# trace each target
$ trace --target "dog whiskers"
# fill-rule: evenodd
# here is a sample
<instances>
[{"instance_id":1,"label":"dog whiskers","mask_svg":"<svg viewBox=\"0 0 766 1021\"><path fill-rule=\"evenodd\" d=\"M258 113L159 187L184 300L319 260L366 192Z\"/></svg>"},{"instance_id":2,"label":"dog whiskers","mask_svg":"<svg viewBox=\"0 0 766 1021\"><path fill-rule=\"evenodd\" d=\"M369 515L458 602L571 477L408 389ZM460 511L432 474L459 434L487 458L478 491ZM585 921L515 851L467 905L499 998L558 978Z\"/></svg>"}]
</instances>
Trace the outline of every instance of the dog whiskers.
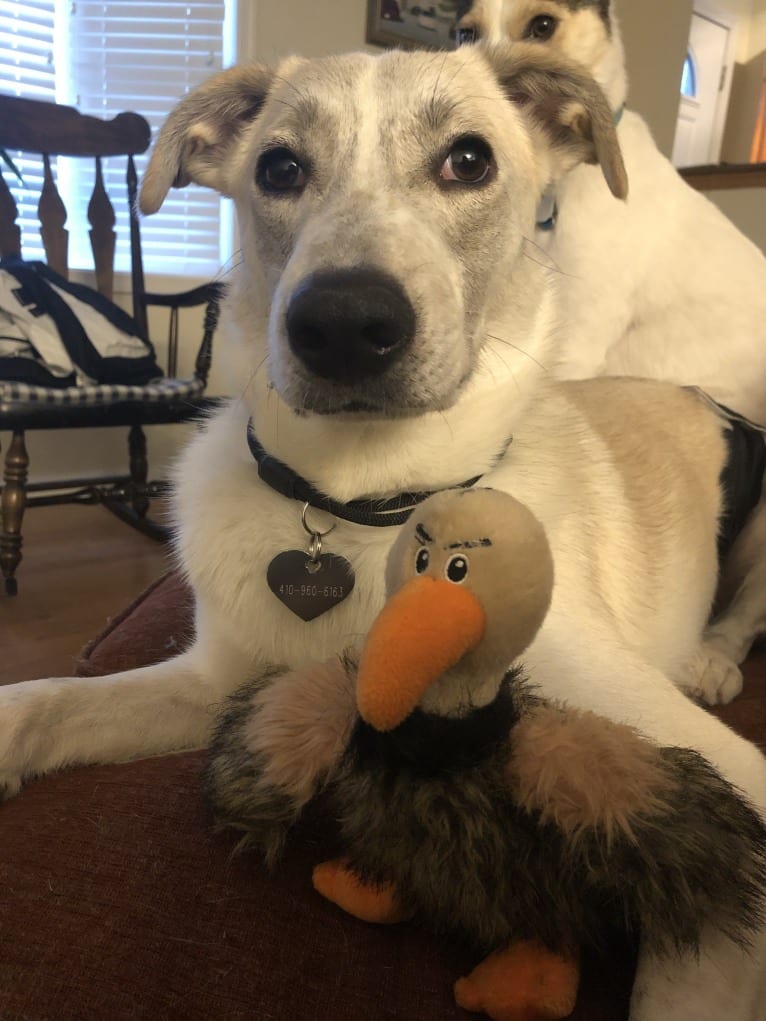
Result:
<instances>
[{"instance_id":1,"label":"dog whiskers","mask_svg":"<svg viewBox=\"0 0 766 1021\"><path fill-rule=\"evenodd\" d=\"M289 87L296 95L300 99L305 101L308 97L306 93L302 92L293 82L281 75L275 73L274 80L282 83Z\"/></svg>"},{"instance_id":2,"label":"dog whiskers","mask_svg":"<svg viewBox=\"0 0 766 1021\"><path fill-rule=\"evenodd\" d=\"M501 360L512 377L517 390L521 393L521 388L515 371L513 368L499 352L495 352L496 356ZM482 351L479 356L483 356L491 374L495 379L495 372L491 363L487 357L487 351Z\"/></svg>"},{"instance_id":3,"label":"dog whiskers","mask_svg":"<svg viewBox=\"0 0 766 1021\"><path fill-rule=\"evenodd\" d=\"M522 235L524 242L538 250L545 258L548 262L538 262L531 257L528 252L522 250L522 255L551 272L556 273L567 279L578 280L582 278L577 274L564 271L560 266L542 246L526 235Z\"/></svg>"},{"instance_id":4,"label":"dog whiskers","mask_svg":"<svg viewBox=\"0 0 766 1021\"><path fill-rule=\"evenodd\" d=\"M241 248L236 251L220 266L215 278L216 281L220 281L229 276L244 262L243 252Z\"/></svg>"},{"instance_id":5,"label":"dog whiskers","mask_svg":"<svg viewBox=\"0 0 766 1021\"><path fill-rule=\"evenodd\" d=\"M553 273L566 277L571 277L571 275L563 271L560 267L540 245L524 234L523 236L524 245L521 252L522 257L526 258L545 269ZM536 259L526 250L526 246L531 246L544 256L544 261Z\"/></svg>"},{"instance_id":6,"label":"dog whiskers","mask_svg":"<svg viewBox=\"0 0 766 1021\"><path fill-rule=\"evenodd\" d=\"M275 81L278 81L290 88L296 96L300 102L301 106L293 104L281 97L272 97L273 101L281 104L292 110L300 117L304 116L308 113L310 117L316 106L313 97L297 88L293 82L280 75L275 75Z\"/></svg>"},{"instance_id":7,"label":"dog whiskers","mask_svg":"<svg viewBox=\"0 0 766 1021\"><path fill-rule=\"evenodd\" d=\"M288 101L283 98L274 97L273 102L284 106L293 111L300 116L300 109L295 104Z\"/></svg>"},{"instance_id":8,"label":"dog whiskers","mask_svg":"<svg viewBox=\"0 0 766 1021\"><path fill-rule=\"evenodd\" d=\"M447 123L455 116L455 112L463 106L463 96L449 97L448 92L449 87L457 76L463 69L458 66L450 76L441 95L437 96L437 90L442 78L446 60L444 58L429 102L424 105L423 112L424 119L434 130L438 130L443 123Z\"/></svg>"},{"instance_id":9,"label":"dog whiskers","mask_svg":"<svg viewBox=\"0 0 766 1021\"><path fill-rule=\"evenodd\" d=\"M515 344L505 338L493 334L487 333L487 337L512 348L533 362L546 373L549 371L547 366L542 363L527 351Z\"/></svg>"},{"instance_id":10,"label":"dog whiskers","mask_svg":"<svg viewBox=\"0 0 766 1021\"><path fill-rule=\"evenodd\" d=\"M247 381L236 400L236 404L239 405L244 402L248 390L268 358L268 352L254 368Z\"/></svg>"},{"instance_id":11,"label":"dog whiskers","mask_svg":"<svg viewBox=\"0 0 766 1021\"><path fill-rule=\"evenodd\" d=\"M448 417L444 411L440 409L439 414L442 419L448 427L449 429L451 439L454 441L454 431Z\"/></svg>"}]
</instances>

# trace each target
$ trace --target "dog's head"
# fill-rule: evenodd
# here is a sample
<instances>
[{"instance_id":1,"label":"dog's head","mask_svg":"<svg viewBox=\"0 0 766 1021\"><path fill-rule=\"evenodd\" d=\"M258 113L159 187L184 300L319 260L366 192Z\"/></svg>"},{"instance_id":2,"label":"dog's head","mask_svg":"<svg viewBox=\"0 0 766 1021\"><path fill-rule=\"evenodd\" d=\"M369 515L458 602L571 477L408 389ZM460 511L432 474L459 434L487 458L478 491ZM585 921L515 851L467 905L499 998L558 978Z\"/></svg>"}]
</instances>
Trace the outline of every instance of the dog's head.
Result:
<instances>
[{"instance_id":1,"label":"dog's head","mask_svg":"<svg viewBox=\"0 0 766 1021\"><path fill-rule=\"evenodd\" d=\"M458 38L467 41L485 41L494 44L511 41L528 41L561 56L578 61L586 66L605 91L615 111L624 104L627 87L622 41L612 0L458 0Z\"/></svg>"},{"instance_id":2,"label":"dog's head","mask_svg":"<svg viewBox=\"0 0 766 1021\"><path fill-rule=\"evenodd\" d=\"M520 358L514 347L535 346L534 318L541 301L540 267L523 253L543 188L580 161L599 162L613 194L624 198L627 185L608 103L589 75L531 46L487 52L466 46L454 53L392 52L376 57L360 54L314 61L289 60L274 70L258 67L227 70L184 99L172 112L159 137L143 182L140 204L144 213L157 210L169 188L193 180L215 188L236 202L243 261L237 271L231 308L233 331L241 337L239 369L243 383L264 360L272 383L290 407L322 413L354 412L390 417L448 408L474 373L489 335L506 344L506 359Z\"/></svg>"}]
</instances>

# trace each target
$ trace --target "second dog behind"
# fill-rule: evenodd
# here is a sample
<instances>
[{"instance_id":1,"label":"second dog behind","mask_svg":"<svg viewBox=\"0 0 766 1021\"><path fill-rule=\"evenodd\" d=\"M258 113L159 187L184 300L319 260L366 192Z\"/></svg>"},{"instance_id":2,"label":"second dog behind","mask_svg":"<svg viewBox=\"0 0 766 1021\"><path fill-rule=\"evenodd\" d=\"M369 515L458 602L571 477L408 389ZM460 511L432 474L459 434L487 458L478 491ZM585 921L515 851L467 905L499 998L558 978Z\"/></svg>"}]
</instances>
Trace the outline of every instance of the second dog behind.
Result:
<instances>
[{"instance_id":1,"label":"second dog behind","mask_svg":"<svg viewBox=\"0 0 766 1021\"><path fill-rule=\"evenodd\" d=\"M586 378L599 375L634 375L698 386L740 414L766 425L766 257L708 199L688 186L657 146L644 119L630 108L624 53L615 0L461 0L459 30L473 38L493 42L527 39L543 52L565 56L583 63L606 90L631 186L627 203L612 203L593 166L580 165L552 185L534 237L557 270L564 329L552 369L562 378ZM766 626L766 502L741 540L723 578L718 618L711 625L705 642L686 670L686 686L702 698L714 688L729 698L741 690L742 678L738 667Z\"/></svg>"}]
</instances>

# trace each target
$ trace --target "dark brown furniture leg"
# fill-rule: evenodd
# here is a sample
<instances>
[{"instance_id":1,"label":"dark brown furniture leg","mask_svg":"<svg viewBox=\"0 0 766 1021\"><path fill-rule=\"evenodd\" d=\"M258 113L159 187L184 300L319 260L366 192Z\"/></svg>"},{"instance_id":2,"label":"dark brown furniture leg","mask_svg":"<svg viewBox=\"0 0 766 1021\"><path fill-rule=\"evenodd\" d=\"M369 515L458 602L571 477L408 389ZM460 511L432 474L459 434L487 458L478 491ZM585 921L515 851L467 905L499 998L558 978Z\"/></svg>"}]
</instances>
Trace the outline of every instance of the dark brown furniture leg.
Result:
<instances>
[{"instance_id":1,"label":"dark brown furniture leg","mask_svg":"<svg viewBox=\"0 0 766 1021\"><path fill-rule=\"evenodd\" d=\"M133 509L138 516L145 517L150 504L147 488L148 469L146 437L141 426L134 423L129 430L129 461L132 486L131 500Z\"/></svg>"},{"instance_id":2,"label":"dark brown furniture leg","mask_svg":"<svg viewBox=\"0 0 766 1021\"><path fill-rule=\"evenodd\" d=\"M22 558L21 548L22 544L21 526L26 504L26 486L28 475L29 459L24 440L24 430L15 430L5 460L4 483L0 500L0 518L2 525L0 532L0 568L5 581L6 594L12 596L17 594L17 582L15 572Z\"/></svg>"}]
</instances>

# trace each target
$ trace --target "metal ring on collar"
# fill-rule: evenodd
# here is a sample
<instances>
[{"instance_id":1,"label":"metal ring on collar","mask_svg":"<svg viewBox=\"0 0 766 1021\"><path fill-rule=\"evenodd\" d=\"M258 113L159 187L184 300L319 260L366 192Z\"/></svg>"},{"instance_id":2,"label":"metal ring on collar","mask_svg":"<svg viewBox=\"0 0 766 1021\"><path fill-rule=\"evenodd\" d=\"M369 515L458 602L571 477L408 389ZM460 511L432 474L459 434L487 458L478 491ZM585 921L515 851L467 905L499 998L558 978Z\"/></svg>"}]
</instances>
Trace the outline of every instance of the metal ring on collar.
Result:
<instances>
[{"instance_id":1,"label":"metal ring on collar","mask_svg":"<svg viewBox=\"0 0 766 1021\"><path fill-rule=\"evenodd\" d=\"M311 506L307 501L303 507L301 518L301 522L304 529L312 538L316 536L320 538L330 533L336 526L336 522L333 522L330 527L322 531L318 529L310 527L307 521L307 512Z\"/></svg>"},{"instance_id":2,"label":"metal ring on collar","mask_svg":"<svg viewBox=\"0 0 766 1021\"><path fill-rule=\"evenodd\" d=\"M319 561L321 555L322 545L322 537L320 533L312 533L309 549L309 559L315 563Z\"/></svg>"}]
</instances>

